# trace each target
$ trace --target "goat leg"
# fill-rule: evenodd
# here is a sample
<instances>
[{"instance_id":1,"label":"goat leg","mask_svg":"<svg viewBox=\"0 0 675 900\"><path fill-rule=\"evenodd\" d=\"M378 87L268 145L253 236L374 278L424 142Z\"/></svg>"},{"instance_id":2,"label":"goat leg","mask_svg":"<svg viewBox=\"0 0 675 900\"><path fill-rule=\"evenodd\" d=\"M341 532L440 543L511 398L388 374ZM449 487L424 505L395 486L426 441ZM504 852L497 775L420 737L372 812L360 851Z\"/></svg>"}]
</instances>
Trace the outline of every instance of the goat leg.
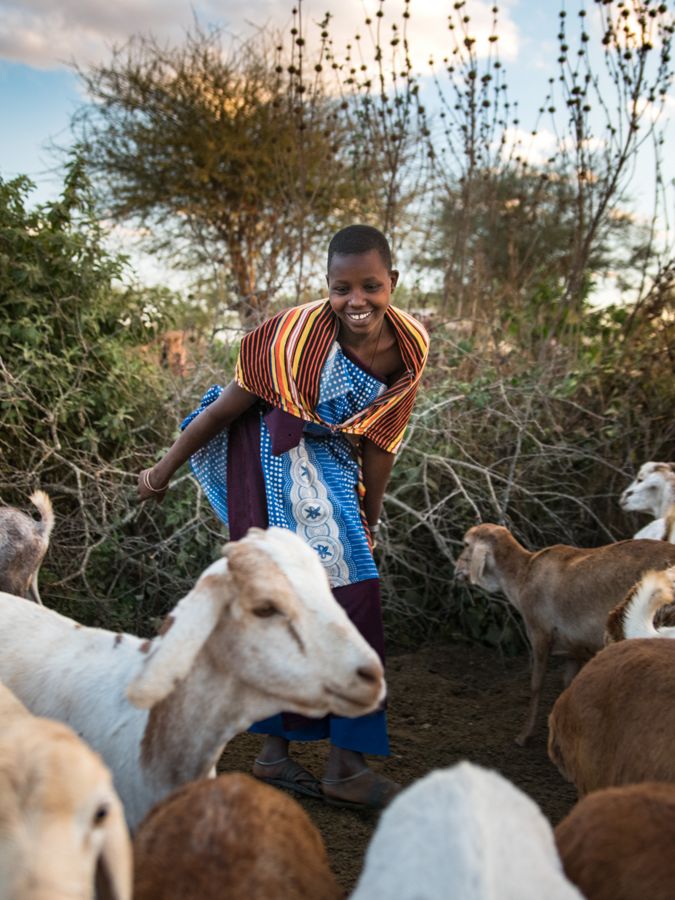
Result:
<instances>
[{"instance_id":1,"label":"goat leg","mask_svg":"<svg viewBox=\"0 0 675 900\"><path fill-rule=\"evenodd\" d=\"M531 698L527 718L524 726L516 739L516 743L520 746L524 746L534 730L543 680L547 665L551 642L550 635L539 632L529 634L532 647L533 661L531 680Z\"/></svg>"}]
</instances>

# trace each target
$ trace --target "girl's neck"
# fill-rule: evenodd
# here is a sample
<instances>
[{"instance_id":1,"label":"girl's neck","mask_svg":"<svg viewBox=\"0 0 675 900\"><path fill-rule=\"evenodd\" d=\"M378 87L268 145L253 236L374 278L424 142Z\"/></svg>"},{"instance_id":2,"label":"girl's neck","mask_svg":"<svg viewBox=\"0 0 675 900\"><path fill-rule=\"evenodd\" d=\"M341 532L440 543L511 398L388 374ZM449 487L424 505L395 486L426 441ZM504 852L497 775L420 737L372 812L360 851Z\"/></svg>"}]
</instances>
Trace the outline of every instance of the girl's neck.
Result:
<instances>
[{"instance_id":1,"label":"girl's neck","mask_svg":"<svg viewBox=\"0 0 675 900\"><path fill-rule=\"evenodd\" d=\"M374 353L381 339L384 335L386 327L384 318L374 333L375 334L355 334L348 331L341 323L337 337L338 343L343 347L347 348L360 356L366 354L370 351Z\"/></svg>"},{"instance_id":2,"label":"girl's neck","mask_svg":"<svg viewBox=\"0 0 675 900\"><path fill-rule=\"evenodd\" d=\"M373 338L369 336L369 340L356 343L345 337L342 332L338 333L337 339L342 349L367 371L386 382L391 376L402 368L402 361L395 333L385 318L382 323L382 327L378 335Z\"/></svg>"}]
</instances>

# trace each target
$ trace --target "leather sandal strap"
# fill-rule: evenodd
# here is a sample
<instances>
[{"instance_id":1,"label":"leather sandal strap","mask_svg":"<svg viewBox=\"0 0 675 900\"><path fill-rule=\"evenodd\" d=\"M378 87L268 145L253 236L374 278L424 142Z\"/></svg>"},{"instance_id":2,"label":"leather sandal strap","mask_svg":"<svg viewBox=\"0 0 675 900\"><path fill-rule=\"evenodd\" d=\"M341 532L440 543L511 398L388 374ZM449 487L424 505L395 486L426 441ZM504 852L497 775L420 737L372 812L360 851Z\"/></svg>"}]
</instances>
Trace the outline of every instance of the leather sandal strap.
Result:
<instances>
[{"instance_id":1,"label":"leather sandal strap","mask_svg":"<svg viewBox=\"0 0 675 900\"><path fill-rule=\"evenodd\" d=\"M353 780L362 776L367 773L373 771L367 767L352 775L342 778L336 779L332 779L322 778L321 781L324 784L329 785L333 785L342 784Z\"/></svg>"}]
</instances>

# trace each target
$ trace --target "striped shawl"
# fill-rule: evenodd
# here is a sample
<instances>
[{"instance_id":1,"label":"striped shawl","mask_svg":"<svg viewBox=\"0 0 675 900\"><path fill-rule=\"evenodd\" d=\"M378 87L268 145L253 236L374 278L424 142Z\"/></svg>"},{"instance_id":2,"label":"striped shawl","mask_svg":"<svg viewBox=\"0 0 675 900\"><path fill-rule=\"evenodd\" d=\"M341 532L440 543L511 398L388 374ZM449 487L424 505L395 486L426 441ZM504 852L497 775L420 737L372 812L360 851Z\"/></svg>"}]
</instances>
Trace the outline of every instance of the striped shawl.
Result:
<instances>
[{"instance_id":1,"label":"striped shawl","mask_svg":"<svg viewBox=\"0 0 675 900\"><path fill-rule=\"evenodd\" d=\"M307 421L323 425L331 430L366 436L383 450L394 454L401 444L428 354L428 336L422 325L406 312L390 306L384 312L395 333L405 368L404 373L371 404L339 425L327 425L316 413L322 367L338 332L339 322L327 300L320 300L280 312L243 338L235 372L235 380L240 386L273 406Z\"/></svg>"}]
</instances>

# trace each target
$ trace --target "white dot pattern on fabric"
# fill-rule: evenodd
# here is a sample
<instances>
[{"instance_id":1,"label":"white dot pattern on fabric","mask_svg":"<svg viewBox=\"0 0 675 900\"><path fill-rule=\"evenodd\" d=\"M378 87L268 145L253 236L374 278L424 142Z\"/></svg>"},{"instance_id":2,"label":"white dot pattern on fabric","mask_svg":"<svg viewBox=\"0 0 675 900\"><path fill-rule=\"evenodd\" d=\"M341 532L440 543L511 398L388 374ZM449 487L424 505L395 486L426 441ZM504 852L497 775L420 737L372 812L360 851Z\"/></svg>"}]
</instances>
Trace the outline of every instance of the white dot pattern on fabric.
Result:
<instances>
[{"instance_id":1,"label":"white dot pattern on fabric","mask_svg":"<svg viewBox=\"0 0 675 900\"><path fill-rule=\"evenodd\" d=\"M351 445L345 436L312 423L306 423L300 445L274 457L269 431L261 415L260 422L260 453L266 491L269 524L286 528L297 533L316 551L334 588L378 576L361 518L357 489L358 469ZM339 424L372 403L386 386L345 356L336 341L331 348L321 374L317 413L328 424ZM227 432L223 432L191 458L192 467L217 515L227 524ZM222 388L215 386L204 396L200 409L186 419L182 427L218 396Z\"/></svg>"},{"instance_id":2,"label":"white dot pattern on fabric","mask_svg":"<svg viewBox=\"0 0 675 900\"><path fill-rule=\"evenodd\" d=\"M227 459L228 433L226 428L189 459L194 473L217 516L227 525ZM184 419L180 426L182 430L202 411L214 401L219 396L223 389L222 385L212 385L203 397L199 408Z\"/></svg>"}]
</instances>

